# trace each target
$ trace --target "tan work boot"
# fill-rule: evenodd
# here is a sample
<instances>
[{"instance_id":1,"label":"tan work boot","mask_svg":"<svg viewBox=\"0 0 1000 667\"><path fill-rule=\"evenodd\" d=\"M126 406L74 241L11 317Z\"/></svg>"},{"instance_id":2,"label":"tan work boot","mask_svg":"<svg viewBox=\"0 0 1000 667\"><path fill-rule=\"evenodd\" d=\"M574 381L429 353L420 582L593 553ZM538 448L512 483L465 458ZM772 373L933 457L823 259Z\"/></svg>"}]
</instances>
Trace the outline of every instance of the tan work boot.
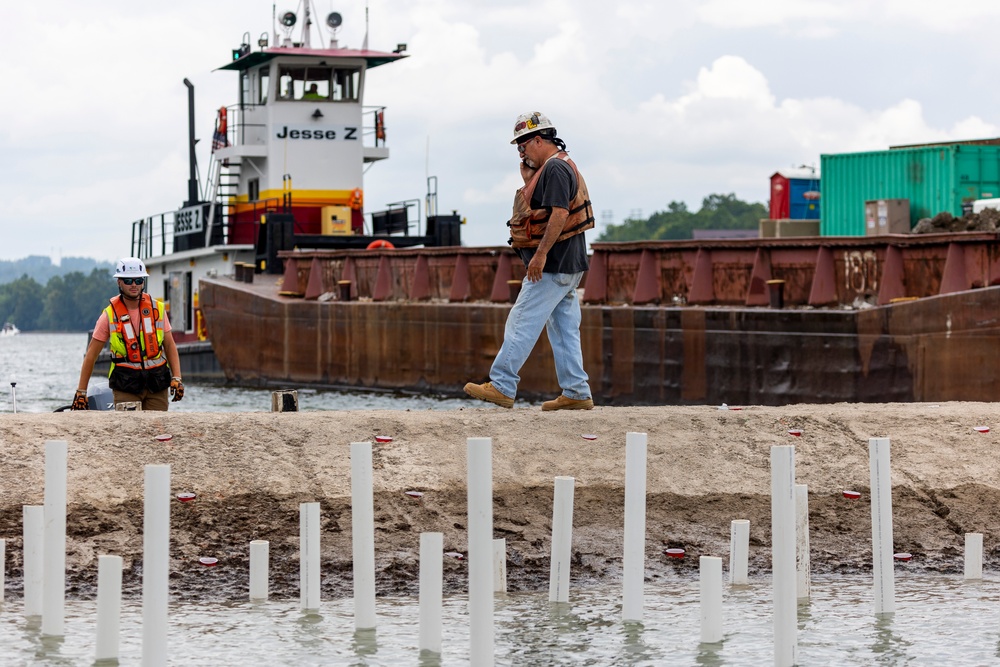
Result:
<instances>
[{"instance_id":1,"label":"tan work boot","mask_svg":"<svg viewBox=\"0 0 1000 667\"><path fill-rule=\"evenodd\" d=\"M467 383L464 388L465 392L472 397L498 405L503 408L512 409L515 400L503 394L494 387L490 381L482 384Z\"/></svg>"},{"instance_id":2,"label":"tan work boot","mask_svg":"<svg viewBox=\"0 0 1000 667\"><path fill-rule=\"evenodd\" d=\"M561 395L553 400L544 402L541 407L542 411L561 410L565 409L572 410L587 410L595 408L592 398L578 400L569 398L564 395Z\"/></svg>"}]
</instances>

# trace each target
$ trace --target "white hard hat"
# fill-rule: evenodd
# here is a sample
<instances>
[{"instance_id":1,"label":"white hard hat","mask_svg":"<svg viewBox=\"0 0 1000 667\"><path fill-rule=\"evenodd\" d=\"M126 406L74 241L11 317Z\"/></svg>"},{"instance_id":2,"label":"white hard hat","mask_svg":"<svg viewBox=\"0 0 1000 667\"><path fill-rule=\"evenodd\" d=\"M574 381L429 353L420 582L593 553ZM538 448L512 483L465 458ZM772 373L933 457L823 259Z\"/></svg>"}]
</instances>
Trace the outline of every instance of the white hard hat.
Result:
<instances>
[{"instance_id":1,"label":"white hard hat","mask_svg":"<svg viewBox=\"0 0 1000 667\"><path fill-rule=\"evenodd\" d=\"M554 137L556 129L548 118L538 111L519 115L515 121L514 130L514 139L510 143L515 144L523 137L527 135L533 135L544 130L550 130Z\"/></svg>"},{"instance_id":2,"label":"white hard hat","mask_svg":"<svg viewBox=\"0 0 1000 667\"><path fill-rule=\"evenodd\" d=\"M144 264L139 258L133 257L127 257L119 260L116 266L115 278L123 278L146 277L149 275Z\"/></svg>"}]
</instances>

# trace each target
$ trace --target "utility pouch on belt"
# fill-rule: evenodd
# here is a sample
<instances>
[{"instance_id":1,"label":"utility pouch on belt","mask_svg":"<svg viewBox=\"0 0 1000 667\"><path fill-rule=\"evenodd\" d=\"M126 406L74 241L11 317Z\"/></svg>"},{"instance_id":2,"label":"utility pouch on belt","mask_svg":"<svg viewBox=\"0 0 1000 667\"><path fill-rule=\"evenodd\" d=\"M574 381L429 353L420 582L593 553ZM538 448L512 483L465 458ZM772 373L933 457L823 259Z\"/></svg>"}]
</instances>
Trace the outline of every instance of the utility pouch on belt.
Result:
<instances>
[{"instance_id":1,"label":"utility pouch on belt","mask_svg":"<svg viewBox=\"0 0 1000 667\"><path fill-rule=\"evenodd\" d=\"M141 371L116 365L109 378L109 387L114 390L122 392L137 395L142 393L146 387L145 380Z\"/></svg>"},{"instance_id":2,"label":"utility pouch on belt","mask_svg":"<svg viewBox=\"0 0 1000 667\"><path fill-rule=\"evenodd\" d=\"M146 387L150 393L156 393L164 390L170 387L171 381L171 372L167 364L162 364L161 366L146 372Z\"/></svg>"}]
</instances>

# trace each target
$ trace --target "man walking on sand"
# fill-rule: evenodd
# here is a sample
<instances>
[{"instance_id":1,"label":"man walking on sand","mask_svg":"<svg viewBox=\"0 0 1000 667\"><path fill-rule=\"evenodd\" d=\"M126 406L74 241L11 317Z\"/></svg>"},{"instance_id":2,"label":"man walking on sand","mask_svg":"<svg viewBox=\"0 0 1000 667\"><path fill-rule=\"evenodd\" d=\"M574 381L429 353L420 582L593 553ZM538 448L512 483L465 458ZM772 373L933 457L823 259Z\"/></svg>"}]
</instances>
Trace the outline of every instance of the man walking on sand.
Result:
<instances>
[{"instance_id":1,"label":"man walking on sand","mask_svg":"<svg viewBox=\"0 0 1000 667\"><path fill-rule=\"evenodd\" d=\"M584 370L580 335L581 311L577 290L584 272L589 268L584 232L594 227L594 215L585 182L550 120L538 111L518 116L514 128L514 141L521 159L520 170L525 184L515 195L513 216L510 222L511 243L526 266L525 281L506 322L503 344L490 370L490 381L482 384L467 383L464 389L470 396L512 409L520 378L518 374L539 337L544 325L551 345L557 378L562 392L556 399L544 402L541 410L590 409L594 407L587 374Z\"/></svg>"}]
</instances>

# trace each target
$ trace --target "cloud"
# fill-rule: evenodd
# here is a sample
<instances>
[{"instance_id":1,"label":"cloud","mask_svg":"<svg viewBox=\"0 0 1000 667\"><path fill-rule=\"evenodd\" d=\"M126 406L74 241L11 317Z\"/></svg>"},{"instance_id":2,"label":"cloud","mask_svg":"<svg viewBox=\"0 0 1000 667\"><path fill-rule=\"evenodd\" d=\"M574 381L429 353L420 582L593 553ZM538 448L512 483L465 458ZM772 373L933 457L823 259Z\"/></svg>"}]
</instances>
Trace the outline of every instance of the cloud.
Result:
<instances>
[{"instance_id":1,"label":"cloud","mask_svg":"<svg viewBox=\"0 0 1000 667\"><path fill-rule=\"evenodd\" d=\"M994 0L965 0L955 3L944 3L933 0L883 0L883 9L886 20L902 23L901 28L906 29L910 25L916 24L922 29L934 32L962 33L975 40L975 35L980 34L979 29L984 26L995 25L1000 16L1000 5Z\"/></svg>"},{"instance_id":2,"label":"cloud","mask_svg":"<svg viewBox=\"0 0 1000 667\"><path fill-rule=\"evenodd\" d=\"M825 1L819 0L758 0L754 2L744 2L740 0L711 0L700 4L697 14L699 19L712 26L730 29L743 29L767 26L778 26L788 29L796 28L801 29L818 24L830 25L856 19L859 13L866 7L866 3L850 0Z\"/></svg>"},{"instance_id":3,"label":"cloud","mask_svg":"<svg viewBox=\"0 0 1000 667\"><path fill-rule=\"evenodd\" d=\"M518 184L516 151L509 145L514 117L527 110L541 110L552 118L587 178L598 212L612 211L616 222L638 208L648 215L675 199L696 207L707 194L731 192L754 202L767 199L767 177L780 167L819 162L819 154L884 149L890 145L995 136L1000 130L991 120L1000 95L985 85L992 44L960 33L969 26L995 23L1000 5L974 0L948 7L923 0L838 1L624 0L610 5L596 0L543 0L498 4L489 0L370 0L369 45L386 51L405 41L410 58L368 72L365 104L385 105L391 159L372 166L364 181L366 206L373 211L390 202L424 198L428 176L437 176L440 211L456 209L470 220L462 232L467 244L504 244L512 191ZM85 5L54 0L42 5L21 2L8 15L9 33L0 74L17 103L0 106L0 194L7 204L0 212L3 258L48 252L54 242L81 254L112 259L128 246L130 220L177 207L187 196L187 77L196 86L196 131L203 174L216 108L234 101L238 84L234 72L216 72L247 31L253 44L261 32L271 33L269 0L179 0L157 4L97 0ZM358 47L365 35L365 6L344 5L340 44ZM874 72L901 74L869 83Z\"/></svg>"}]
</instances>

